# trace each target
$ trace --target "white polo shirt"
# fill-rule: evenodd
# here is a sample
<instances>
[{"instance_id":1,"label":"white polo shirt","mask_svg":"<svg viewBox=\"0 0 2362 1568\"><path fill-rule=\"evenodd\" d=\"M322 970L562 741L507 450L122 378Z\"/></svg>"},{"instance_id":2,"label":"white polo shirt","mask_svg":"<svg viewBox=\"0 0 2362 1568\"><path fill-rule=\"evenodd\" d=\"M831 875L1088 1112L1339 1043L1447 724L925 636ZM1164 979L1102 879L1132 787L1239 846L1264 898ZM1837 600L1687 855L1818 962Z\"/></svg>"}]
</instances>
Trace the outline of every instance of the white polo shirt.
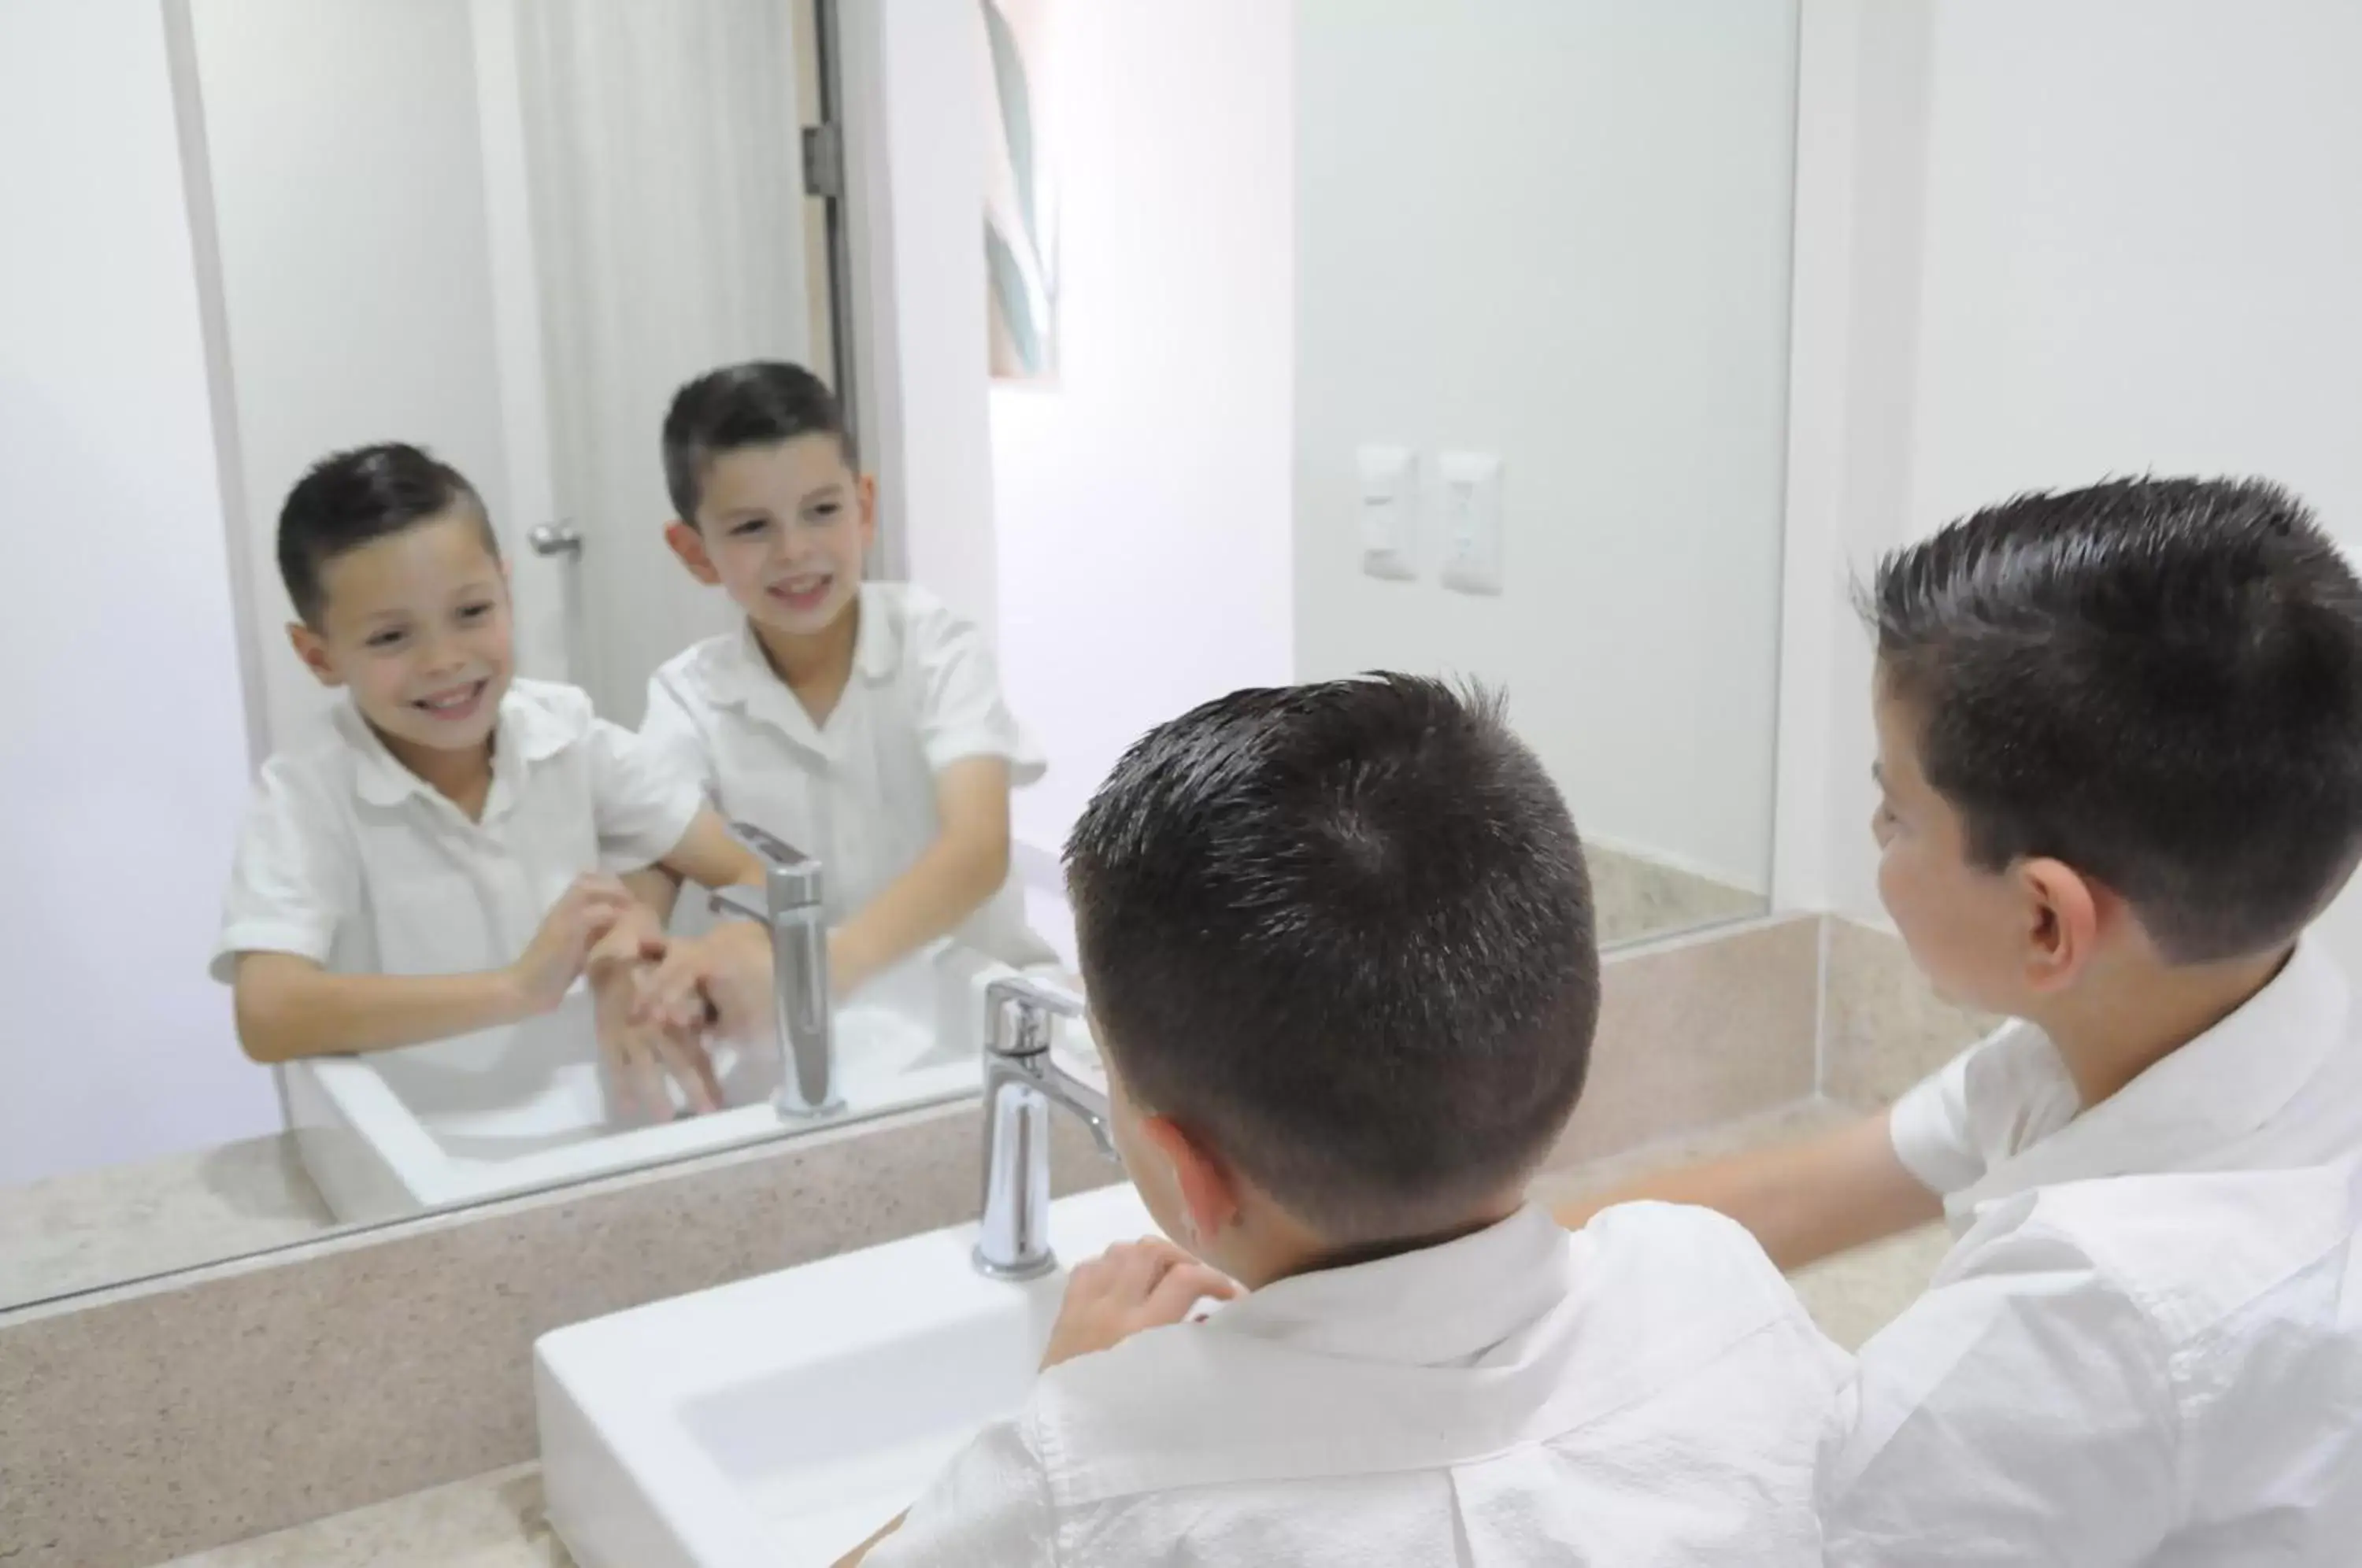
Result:
<instances>
[{"instance_id":1,"label":"white polo shirt","mask_svg":"<svg viewBox=\"0 0 2362 1568\"><path fill-rule=\"evenodd\" d=\"M2108 1100L2086 1112L2064 1060L2043 1031L2021 1021L2005 1026L1905 1093L1891 1112L1896 1155L1918 1178L1942 1196L1955 1234L1966 1231L1982 1204L2058 1182L2130 1174L2285 1168L2333 1160L2362 1150L2362 1028L2345 977L2314 939L2306 937L2272 981L2233 1015L2154 1066Z\"/></svg>"},{"instance_id":2,"label":"white polo shirt","mask_svg":"<svg viewBox=\"0 0 2362 1568\"><path fill-rule=\"evenodd\" d=\"M269 950L304 956L335 972L421 975L476 972L512 963L525 948L550 908L579 874L643 869L677 847L703 802L696 785L629 732L595 717L588 694L570 687L517 679L502 700L495 733L492 783L479 823L394 759L348 701L338 704L308 734L264 764L237 852L212 972L227 982L240 953Z\"/></svg>"},{"instance_id":3,"label":"white polo shirt","mask_svg":"<svg viewBox=\"0 0 2362 1568\"><path fill-rule=\"evenodd\" d=\"M1829 1563L1836 1567L2213 1568L2269 1563L2293 1568L2351 1568L2362 1552L2362 1162L2285 1170L2135 1176L2064 1183L1993 1202L1950 1255L1928 1294L1866 1347L1823 1465L1822 1498Z\"/></svg>"},{"instance_id":4,"label":"white polo shirt","mask_svg":"<svg viewBox=\"0 0 2362 1568\"><path fill-rule=\"evenodd\" d=\"M2355 1555L2274 1555L2312 1528L2282 1508L2290 1496L2334 1495L2323 1463L2362 1463L2362 1448L2324 1445L2323 1411L2345 1398L2324 1368L2352 1353L2357 1278L2341 1298L2329 1282L2351 1267L2353 1214L2345 1187L2317 1174L2362 1154L2362 1038L2344 976L2309 937L2270 983L2239 1010L2088 1112L2048 1037L2025 1022L2007 1026L1907 1093L1893 1111L1893 1142L1904 1165L1943 1196L1959 1241L1927 1295L1860 1350L1857 1383L1825 1453L1822 1483L1834 1563L2347 1563Z\"/></svg>"},{"instance_id":5,"label":"white polo shirt","mask_svg":"<svg viewBox=\"0 0 2362 1568\"><path fill-rule=\"evenodd\" d=\"M1608 1210L1572 1235L1534 1207L1474 1235L1407 1255L1279 1281L1197 1323L1153 1331L1043 1374L1020 1415L986 1428L867 1559L868 1568L959 1562L1123 1568L1157 1563L1285 1563L1366 1568L1593 1562L1624 1568L1803 1568L1821 1562L1811 1497L1813 1452L1847 1366L1749 1235L1705 1210L1639 1203Z\"/></svg>"},{"instance_id":6,"label":"white polo shirt","mask_svg":"<svg viewBox=\"0 0 2362 1568\"><path fill-rule=\"evenodd\" d=\"M925 590L907 583L864 583L860 589L854 674L825 724L816 724L790 689L774 673L750 627L700 643L666 663L652 678L641 735L699 780L723 815L753 823L821 861L827 917L837 924L858 911L914 863L941 833L935 775L952 763L969 757L1001 757L1010 764L1012 788L1031 784L1043 775L1045 763L1003 701L994 660L978 629ZM1022 893L1012 878L956 933L960 940L1000 961L1021 966L1051 960L1051 949L1025 924Z\"/></svg>"}]
</instances>

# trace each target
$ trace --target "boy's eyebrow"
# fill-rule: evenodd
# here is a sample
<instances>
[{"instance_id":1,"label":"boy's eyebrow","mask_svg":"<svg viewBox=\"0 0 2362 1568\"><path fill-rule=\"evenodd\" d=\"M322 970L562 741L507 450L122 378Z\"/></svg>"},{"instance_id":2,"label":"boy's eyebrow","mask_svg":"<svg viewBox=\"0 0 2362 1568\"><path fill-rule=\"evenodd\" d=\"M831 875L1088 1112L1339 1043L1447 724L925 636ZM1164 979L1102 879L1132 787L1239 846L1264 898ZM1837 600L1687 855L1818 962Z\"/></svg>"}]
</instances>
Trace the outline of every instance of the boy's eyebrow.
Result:
<instances>
[{"instance_id":1,"label":"boy's eyebrow","mask_svg":"<svg viewBox=\"0 0 2362 1568\"><path fill-rule=\"evenodd\" d=\"M819 499L841 496L844 489L844 481L831 480L807 492L802 499L807 503Z\"/></svg>"}]
</instances>

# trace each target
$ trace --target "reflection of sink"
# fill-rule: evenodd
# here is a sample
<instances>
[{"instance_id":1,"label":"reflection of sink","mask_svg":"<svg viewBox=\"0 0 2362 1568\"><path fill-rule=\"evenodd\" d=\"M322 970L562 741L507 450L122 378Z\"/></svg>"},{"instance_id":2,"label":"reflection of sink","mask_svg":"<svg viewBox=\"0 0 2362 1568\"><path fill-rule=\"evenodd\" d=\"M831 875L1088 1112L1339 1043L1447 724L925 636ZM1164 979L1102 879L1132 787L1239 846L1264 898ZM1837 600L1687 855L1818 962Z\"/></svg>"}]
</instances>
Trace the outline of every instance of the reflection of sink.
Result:
<instances>
[{"instance_id":1,"label":"reflection of sink","mask_svg":"<svg viewBox=\"0 0 2362 1568\"><path fill-rule=\"evenodd\" d=\"M293 1062L281 1068L291 1119L305 1166L338 1220L373 1220L573 1180L774 1135L783 1123L767 1100L778 1079L778 1053L768 1042L718 1049L726 1110L657 1125L634 1125L610 1118L600 1073L588 995L579 988L556 1012L525 1024L390 1052ZM838 1081L847 1117L870 1115L975 1092L979 1088L986 983L1007 971L966 949L944 943L866 985L835 1011Z\"/></svg>"},{"instance_id":2,"label":"reflection of sink","mask_svg":"<svg viewBox=\"0 0 2362 1568\"><path fill-rule=\"evenodd\" d=\"M655 1304L546 1334L535 1348L536 1395L544 1477L552 1522L583 1568L787 1568L828 1563L905 1508L980 1423L1016 1408L1029 1386L1064 1286L1064 1271L1024 1285L986 1281L968 1260L977 1228L969 1223ZM1132 1187L1124 1183L1054 1203L1049 1233L1063 1260L1077 1260L1155 1229Z\"/></svg>"}]
</instances>

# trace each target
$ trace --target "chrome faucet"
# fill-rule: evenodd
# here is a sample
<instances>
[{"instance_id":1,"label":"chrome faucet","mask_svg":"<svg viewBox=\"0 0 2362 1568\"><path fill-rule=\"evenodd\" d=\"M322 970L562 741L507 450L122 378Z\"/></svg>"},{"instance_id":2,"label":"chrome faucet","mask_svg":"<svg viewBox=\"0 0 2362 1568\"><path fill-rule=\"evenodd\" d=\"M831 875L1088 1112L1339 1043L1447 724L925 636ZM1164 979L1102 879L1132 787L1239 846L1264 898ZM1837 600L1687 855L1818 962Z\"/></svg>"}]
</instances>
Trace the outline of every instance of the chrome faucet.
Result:
<instances>
[{"instance_id":1,"label":"chrome faucet","mask_svg":"<svg viewBox=\"0 0 2362 1568\"><path fill-rule=\"evenodd\" d=\"M730 831L759 856L766 873L761 902L757 903L751 889L738 885L711 890L711 906L714 913L754 921L769 931L774 966L774 1006L782 1077L773 1103L782 1117L800 1120L828 1116L844 1109L835 1089L826 921L822 905L822 864L750 823L734 823Z\"/></svg>"},{"instance_id":2,"label":"chrome faucet","mask_svg":"<svg viewBox=\"0 0 2362 1568\"><path fill-rule=\"evenodd\" d=\"M988 1029L985 1057L985 1132L981 1228L972 1259L978 1271L995 1279L1027 1280L1047 1274L1057 1265L1046 1234L1050 1190L1048 1147L1050 1106L1058 1105L1082 1120L1104 1154L1115 1158L1106 1095L1057 1066L1049 1049L1057 1021L1084 1017L1084 1000L1066 988L1037 979L1013 977L994 981L987 988Z\"/></svg>"}]
</instances>

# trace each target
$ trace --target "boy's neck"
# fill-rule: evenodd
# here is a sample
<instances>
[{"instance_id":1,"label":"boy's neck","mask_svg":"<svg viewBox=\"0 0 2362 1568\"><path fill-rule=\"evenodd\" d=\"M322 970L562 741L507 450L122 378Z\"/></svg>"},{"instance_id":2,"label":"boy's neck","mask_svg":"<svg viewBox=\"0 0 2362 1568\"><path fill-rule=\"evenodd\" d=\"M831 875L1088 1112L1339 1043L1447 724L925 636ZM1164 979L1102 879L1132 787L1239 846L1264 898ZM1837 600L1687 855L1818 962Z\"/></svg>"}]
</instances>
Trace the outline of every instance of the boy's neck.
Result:
<instances>
[{"instance_id":1,"label":"boy's neck","mask_svg":"<svg viewBox=\"0 0 2362 1568\"><path fill-rule=\"evenodd\" d=\"M379 731L379 738L397 762L451 802L472 821L480 821L490 794L497 729L480 745L457 751L421 746Z\"/></svg>"},{"instance_id":2,"label":"boy's neck","mask_svg":"<svg viewBox=\"0 0 2362 1568\"><path fill-rule=\"evenodd\" d=\"M1258 1289L1284 1278L1354 1266L1442 1245L1503 1222L1525 1205L1523 1189L1498 1197L1462 1220L1433 1232L1372 1242L1336 1244L1323 1241L1286 1218L1243 1246L1244 1257L1218 1264L1248 1289Z\"/></svg>"},{"instance_id":3,"label":"boy's neck","mask_svg":"<svg viewBox=\"0 0 2362 1568\"><path fill-rule=\"evenodd\" d=\"M858 642L860 602L856 596L833 623L818 633L803 635L783 633L757 622L751 623L756 640L774 673L789 688L815 723L825 723L850 680Z\"/></svg>"},{"instance_id":4,"label":"boy's neck","mask_svg":"<svg viewBox=\"0 0 2362 1568\"><path fill-rule=\"evenodd\" d=\"M2042 1028L2058 1050L2077 1087L2082 1107L2087 1110L2114 1097L2143 1074L2244 1007L2279 975L2294 951L2292 944L2263 955L2215 964L2162 967L2147 964L2103 977L2103 983L2081 988L2029 1019Z\"/></svg>"}]
</instances>

